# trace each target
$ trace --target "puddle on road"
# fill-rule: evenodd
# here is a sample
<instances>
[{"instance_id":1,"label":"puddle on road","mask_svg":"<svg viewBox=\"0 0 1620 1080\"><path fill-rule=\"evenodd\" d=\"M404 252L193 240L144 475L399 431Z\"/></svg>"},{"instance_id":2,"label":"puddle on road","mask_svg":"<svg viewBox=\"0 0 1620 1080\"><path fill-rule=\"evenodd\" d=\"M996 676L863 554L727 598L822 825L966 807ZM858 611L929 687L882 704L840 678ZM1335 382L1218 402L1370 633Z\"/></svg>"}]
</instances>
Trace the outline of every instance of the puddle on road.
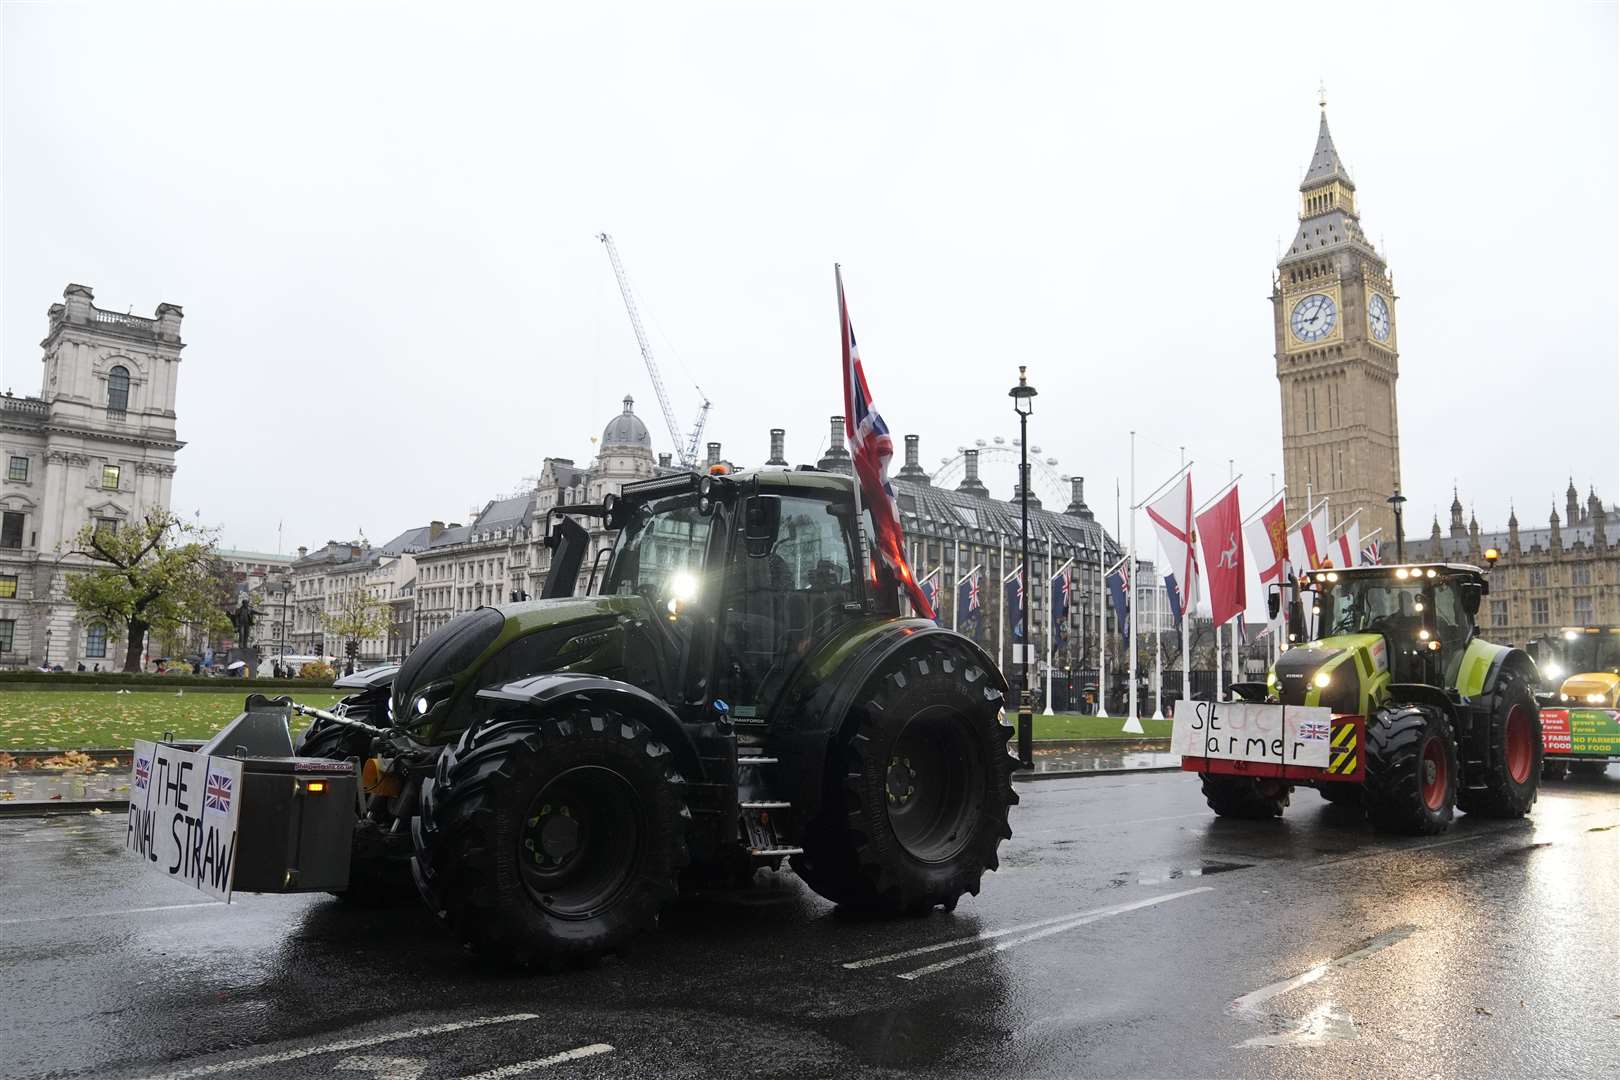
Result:
<instances>
[{"instance_id":1,"label":"puddle on road","mask_svg":"<svg viewBox=\"0 0 1620 1080\"><path fill-rule=\"evenodd\" d=\"M1109 887L1120 887L1134 885L1144 886L1162 884L1166 882L1213 875L1253 867L1254 863L1204 861L1195 867L1152 868L1122 874L1111 879Z\"/></svg>"},{"instance_id":2,"label":"puddle on road","mask_svg":"<svg viewBox=\"0 0 1620 1080\"><path fill-rule=\"evenodd\" d=\"M1352 1041L1359 1037L1352 1016L1334 1002L1328 1001L1315 1007L1288 1030L1276 1034L1254 1037L1237 1044L1237 1047L1288 1047L1317 1045L1332 1041Z\"/></svg>"}]
</instances>

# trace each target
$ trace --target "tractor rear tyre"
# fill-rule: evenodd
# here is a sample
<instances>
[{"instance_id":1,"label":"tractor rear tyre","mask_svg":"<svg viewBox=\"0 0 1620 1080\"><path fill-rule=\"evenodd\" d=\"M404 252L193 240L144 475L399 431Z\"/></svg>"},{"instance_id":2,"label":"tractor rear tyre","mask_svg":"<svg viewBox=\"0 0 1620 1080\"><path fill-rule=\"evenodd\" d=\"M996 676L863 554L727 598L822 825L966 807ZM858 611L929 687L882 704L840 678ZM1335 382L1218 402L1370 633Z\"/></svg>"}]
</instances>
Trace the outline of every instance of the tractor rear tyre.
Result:
<instances>
[{"instance_id":1,"label":"tractor rear tyre","mask_svg":"<svg viewBox=\"0 0 1620 1080\"><path fill-rule=\"evenodd\" d=\"M1390 706L1377 711L1368 727L1364 805L1371 821L1380 830L1411 835L1432 835L1445 831L1453 821L1459 774L1456 740L1449 719L1436 709L1423 705Z\"/></svg>"},{"instance_id":2,"label":"tractor rear tyre","mask_svg":"<svg viewBox=\"0 0 1620 1080\"><path fill-rule=\"evenodd\" d=\"M352 845L348 885L344 889L330 893L347 903L360 907L379 907L409 899L413 893L408 862L402 859L389 859L378 854L374 846L362 845L358 831ZM316 718L295 743L294 756L341 761L364 757L369 751L370 736ZM362 824L357 812L356 827ZM376 827L367 822L366 828Z\"/></svg>"},{"instance_id":3,"label":"tractor rear tyre","mask_svg":"<svg viewBox=\"0 0 1620 1080\"><path fill-rule=\"evenodd\" d=\"M1331 803L1359 808L1362 804L1363 794L1363 784L1349 782L1323 782L1318 784L1317 789L1325 800Z\"/></svg>"},{"instance_id":4,"label":"tractor rear tyre","mask_svg":"<svg viewBox=\"0 0 1620 1080\"><path fill-rule=\"evenodd\" d=\"M805 829L802 854L791 857L792 867L817 893L849 910L888 915L925 912L936 905L952 911L963 893L978 894L983 873L998 868L997 847L1011 835L1007 812L1018 800L1010 781L1016 762L1005 750L1012 728L999 720L1004 697L987 669L960 656L936 654L893 659L868 685L866 697L851 709L852 722L830 752L820 813Z\"/></svg>"},{"instance_id":5,"label":"tractor rear tyre","mask_svg":"<svg viewBox=\"0 0 1620 1080\"><path fill-rule=\"evenodd\" d=\"M678 874L688 861L685 832L688 816L670 751L638 720L599 705L587 704L549 715L499 719L472 729L440 757L434 777L424 781L419 812L413 823L416 883L430 908L472 951L503 963L549 967L592 961L656 925L662 905L675 897Z\"/></svg>"},{"instance_id":6,"label":"tractor rear tyre","mask_svg":"<svg viewBox=\"0 0 1620 1080\"><path fill-rule=\"evenodd\" d=\"M1246 820L1266 820L1281 816L1290 799L1289 788L1285 782L1273 780L1262 780L1252 777L1210 774L1201 774L1202 790L1208 805L1218 816Z\"/></svg>"},{"instance_id":7,"label":"tractor rear tyre","mask_svg":"<svg viewBox=\"0 0 1620 1080\"><path fill-rule=\"evenodd\" d=\"M1467 813L1499 818L1521 817L1530 810L1537 797L1543 757L1543 740L1538 708L1528 685L1517 676L1510 673L1496 699L1486 730L1487 750L1482 774L1477 779L1483 781L1484 787L1463 788L1458 794L1458 807Z\"/></svg>"}]
</instances>

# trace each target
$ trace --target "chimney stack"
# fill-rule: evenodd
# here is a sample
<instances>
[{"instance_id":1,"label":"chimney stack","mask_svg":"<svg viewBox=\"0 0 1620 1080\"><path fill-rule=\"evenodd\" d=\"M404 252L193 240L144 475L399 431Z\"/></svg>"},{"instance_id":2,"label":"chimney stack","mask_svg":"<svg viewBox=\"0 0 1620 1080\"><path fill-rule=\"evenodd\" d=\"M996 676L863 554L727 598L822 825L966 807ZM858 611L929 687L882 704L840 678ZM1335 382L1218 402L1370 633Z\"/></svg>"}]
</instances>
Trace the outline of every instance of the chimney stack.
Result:
<instances>
[{"instance_id":1,"label":"chimney stack","mask_svg":"<svg viewBox=\"0 0 1620 1080\"><path fill-rule=\"evenodd\" d=\"M919 435L909 434L905 436L905 454L904 465L897 476L922 484L928 484L930 479L927 473L921 468L919 460Z\"/></svg>"},{"instance_id":2,"label":"chimney stack","mask_svg":"<svg viewBox=\"0 0 1620 1080\"><path fill-rule=\"evenodd\" d=\"M1010 501L1013 506L1022 507L1022 483L1015 483ZM1028 504L1031 509L1040 509L1042 504L1037 494L1032 488L1028 497Z\"/></svg>"},{"instance_id":3,"label":"chimney stack","mask_svg":"<svg viewBox=\"0 0 1620 1080\"><path fill-rule=\"evenodd\" d=\"M830 418L829 444L826 453L817 463L817 468L823 471L843 473L849 475L853 474L851 459L845 444L845 416L835 415Z\"/></svg>"},{"instance_id":4,"label":"chimney stack","mask_svg":"<svg viewBox=\"0 0 1620 1080\"><path fill-rule=\"evenodd\" d=\"M432 520L429 526L429 544L437 540L445 531L445 523L441 520Z\"/></svg>"},{"instance_id":5,"label":"chimney stack","mask_svg":"<svg viewBox=\"0 0 1620 1080\"><path fill-rule=\"evenodd\" d=\"M1094 520L1094 515L1086 504L1084 498L1084 477L1074 476L1070 478L1071 488L1071 501L1065 512L1086 520Z\"/></svg>"},{"instance_id":6,"label":"chimney stack","mask_svg":"<svg viewBox=\"0 0 1620 1080\"><path fill-rule=\"evenodd\" d=\"M964 450L964 478L957 486L956 490L962 493L976 495L982 498L988 498L989 494L988 490L979 478L978 459L979 450L975 449Z\"/></svg>"},{"instance_id":7,"label":"chimney stack","mask_svg":"<svg viewBox=\"0 0 1620 1080\"><path fill-rule=\"evenodd\" d=\"M788 463L785 458L784 450L785 440L785 428L771 428L770 433L770 455L765 465L776 467L786 467Z\"/></svg>"},{"instance_id":8,"label":"chimney stack","mask_svg":"<svg viewBox=\"0 0 1620 1080\"><path fill-rule=\"evenodd\" d=\"M304 559L307 555L307 546L299 546L297 549L298 559Z\"/></svg>"},{"instance_id":9,"label":"chimney stack","mask_svg":"<svg viewBox=\"0 0 1620 1080\"><path fill-rule=\"evenodd\" d=\"M707 445L707 464L711 466L720 463L721 459L721 442L709 442Z\"/></svg>"},{"instance_id":10,"label":"chimney stack","mask_svg":"<svg viewBox=\"0 0 1620 1080\"><path fill-rule=\"evenodd\" d=\"M662 468L669 468L672 464L672 454L668 452L663 452L658 455L658 465Z\"/></svg>"}]
</instances>

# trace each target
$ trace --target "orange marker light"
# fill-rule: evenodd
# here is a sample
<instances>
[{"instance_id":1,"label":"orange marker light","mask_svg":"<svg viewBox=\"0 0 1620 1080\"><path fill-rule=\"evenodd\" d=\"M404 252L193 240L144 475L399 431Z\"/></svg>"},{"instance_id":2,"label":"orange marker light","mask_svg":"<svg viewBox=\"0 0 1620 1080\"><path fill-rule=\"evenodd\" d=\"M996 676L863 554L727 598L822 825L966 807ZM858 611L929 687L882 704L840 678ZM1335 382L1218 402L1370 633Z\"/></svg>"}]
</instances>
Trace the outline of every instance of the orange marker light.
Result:
<instances>
[{"instance_id":1,"label":"orange marker light","mask_svg":"<svg viewBox=\"0 0 1620 1080\"><path fill-rule=\"evenodd\" d=\"M318 794L324 792L327 786L325 781L316 780L307 782L306 787L307 792L313 794Z\"/></svg>"}]
</instances>

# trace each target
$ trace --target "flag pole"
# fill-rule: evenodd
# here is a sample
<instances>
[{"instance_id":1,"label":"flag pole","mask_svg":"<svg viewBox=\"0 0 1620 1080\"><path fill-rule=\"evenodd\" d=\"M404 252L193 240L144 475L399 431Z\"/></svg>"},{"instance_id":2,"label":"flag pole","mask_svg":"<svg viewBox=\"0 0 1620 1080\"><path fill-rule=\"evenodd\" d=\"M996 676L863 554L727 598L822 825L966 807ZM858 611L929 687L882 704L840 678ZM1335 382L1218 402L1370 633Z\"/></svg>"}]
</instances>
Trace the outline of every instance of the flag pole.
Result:
<instances>
[{"instance_id":1,"label":"flag pole","mask_svg":"<svg viewBox=\"0 0 1620 1080\"><path fill-rule=\"evenodd\" d=\"M1007 618L1005 607L1005 563L1006 559L1005 544L1005 535L1000 538L1000 551L998 565L998 650L997 659L998 667L1002 662L1005 655L1005 633Z\"/></svg>"},{"instance_id":2,"label":"flag pole","mask_svg":"<svg viewBox=\"0 0 1620 1080\"><path fill-rule=\"evenodd\" d=\"M1053 538L1048 534L1047 539L1048 571L1047 575L1046 606L1047 621L1046 650L1045 707L1043 715L1049 716L1053 715L1052 700L1053 646L1055 623L1055 606L1052 601L1053 561ZM1026 595L1026 601L1030 598Z\"/></svg>"},{"instance_id":3,"label":"flag pole","mask_svg":"<svg viewBox=\"0 0 1620 1080\"><path fill-rule=\"evenodd\" d=\"M854 481L852 485L858 558L864 587L872 572L865 542L860 478L855 469L850 433L852 429L853 392L855 375L849 342L849 321L840 264L835 263L835 276L839 309L843 381L845 391L844 414L846 448L851 454L851 470Z\"/></svg>"},{"instance_id":4,"label":"flag pole","mask_svg":"<svg viewBox=\"0 0 1620 1080\"><path fill-rule=\"evenodd\" d=\"M1280 496L1286 496L1286 485L1263 500L1259 510L1240 521L1240 526L1246 526L1267 512L1274 505L1274 501ZM1285 510L1285 522L1286 520L1286 508Z\"/></svg>"},{"instance_id":5,"label":"flag pole","mask_svg":"<svg viewBox=\"0 0 1620 1080\"><path fill-rule=\"evenodd\" d=\"M956 539L954 543L952 563L953 575L952 615L951 628L954 633L958 630L958 612L960 607L959 592L961 583L960 566L960 540Z\"/></svg>"},{"instance_id":6,"label":"flag pole","mask_svg":"<svg viewBox=\"0 0 1620 1080\"><path fill-rule=\"evenodd\" d=\"M1163 678L1162 663L1162 602L1163 596L1162 579L1158 572L1157 562L1155 558L1153 575L1154 591L1154 643L1155 647L1154 670L1155 687L1154 692L1155 706L1153 720L1163 720L1162 697Z\"/></svg>"},{"instance_id":7,"label":"flag pole","mask_svg":"<svg viewBox=\"0 0 1620 1080\"><path fill-rule=\"evenodd\" d=\"M1107 597L1106 574L1106 548L1099 534L1098 563L1099 572L1098 609L1098 626L1099 646L1098 669L1098 695L1096 716L1100 718L1108 718L1106 707L1107 635L1106 631Z\"/></svg>"},{"instance_id":8,"label":"flag pole","mask_svg":"<svg viewBox=\"0 0 1620 1080\"><path fill-rule=\"evenodd\" d=\"M1135 449L1136 433L1134 429L1130 433L1130 500L1132 514L1129 525L1129 541L1126 577L1128 604L1133 608L1137 606L1136 585L1136 528L1137 506L1135 494ZM1129 621L1130 632L1128 666L1128 704L1123 733L1144 734L1138 714L1137 659L1137 632L1140 619L1133 617Z\"/></svg>"},{"instance_id":9,"label":"flag pole","mask_svg":"<svg viewBox=\"0 0 1620 1080\"><path fill-rule=\"evenodd\" d=\"M1238 681L1239 667L1239 652L1240 648L1239 637L1239 623L1235 620L1242 617L1241 613L1232 621L1231 650L1231 663L1230 667L1233 682Z\"/></svg>"},{"instance_id":10,"label":"flag pole","mask_svg":"<svg viewBox=\"0 0 1620 1080\"><path fill-rule=\"evenodd\" d=\"M1217 494L1195 510L1194 516L1201 514L1216 502L1223 498L1242 476L1244 474L1237 474L1218 490Z\"/></svg>"}]
</instances>

